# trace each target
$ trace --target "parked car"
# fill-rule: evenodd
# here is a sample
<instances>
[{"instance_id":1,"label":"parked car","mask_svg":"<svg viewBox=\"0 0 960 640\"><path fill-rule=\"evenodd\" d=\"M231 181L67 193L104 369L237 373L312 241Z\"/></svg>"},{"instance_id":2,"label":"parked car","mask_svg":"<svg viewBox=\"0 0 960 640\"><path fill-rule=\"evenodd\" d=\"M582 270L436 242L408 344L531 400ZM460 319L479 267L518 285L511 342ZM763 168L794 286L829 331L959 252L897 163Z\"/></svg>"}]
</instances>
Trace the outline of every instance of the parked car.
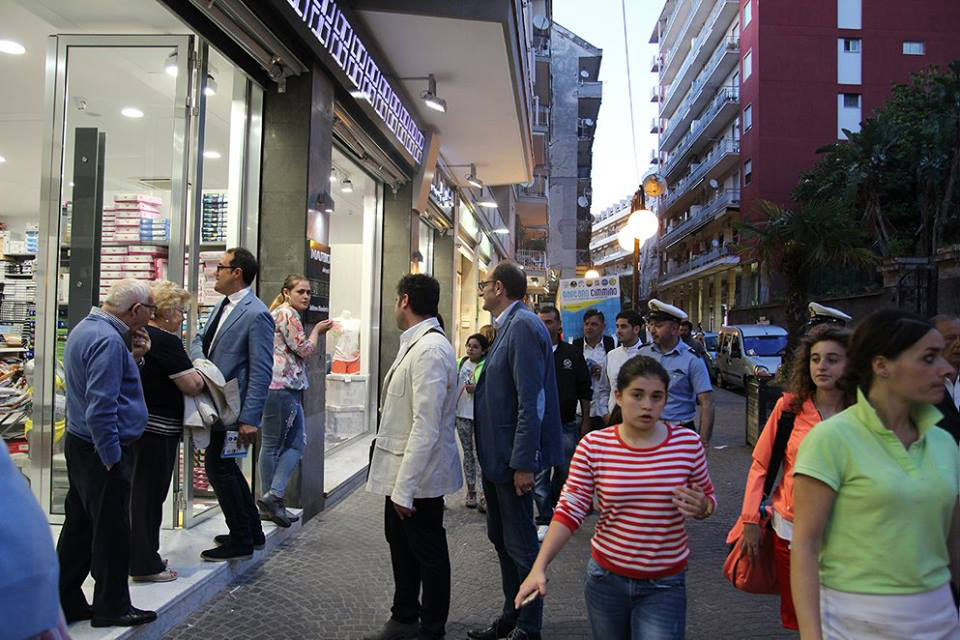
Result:
<instances>
[{"instance_id":1,"label":"parked car","mask_svg":"<svg viewBox=\"0 0 960 640\"><path fill-rule=\"evenodd\" d=\"M787 345L788 332L781 327L772 325L733 325L722 327L719 336L719 347L716 353L717 369L717 384L721 387L729 385L746 387L748 381L752 378L763 379L775 376L781 364L783 355Z\"/></svg>"},{"instance_id":2,"label":"parked car","mask_svg":"<svg viewBox=\"0 0 960 640\"><path fill-rule=\"evenodd\" d=\"M714 332L702 332L702 342L706 352L706 362L711 382L716 383L717 379L717 356L719 340L719 334Z\"/></svg>"}]
</instances>

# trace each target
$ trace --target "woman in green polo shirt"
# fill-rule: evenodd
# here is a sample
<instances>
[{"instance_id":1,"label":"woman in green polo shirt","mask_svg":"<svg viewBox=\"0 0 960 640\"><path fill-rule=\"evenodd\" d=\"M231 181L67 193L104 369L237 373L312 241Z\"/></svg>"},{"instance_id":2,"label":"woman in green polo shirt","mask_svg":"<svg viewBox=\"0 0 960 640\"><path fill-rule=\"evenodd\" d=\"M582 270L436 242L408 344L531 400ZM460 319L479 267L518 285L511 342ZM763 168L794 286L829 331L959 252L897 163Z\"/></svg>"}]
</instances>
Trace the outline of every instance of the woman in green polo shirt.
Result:
<instances>
[{"instance_id":1,"label":"woman in green polo shirt","mask_svg":"<svg viewBox=\"0 0 960 640\"><path fill-rule=\"evenodd\" d=\"M927 320L912 313L890 309L873 313L855 329L848 354L848 382L857 389L858 403L815 427L800 445L794 471L795 518L791 557L791 583L802 640L956 640L960 635L957 611L950 593L951 569L955 582L960 576L960 505L960 451L949 434L936 426L942 415L931 405L940 401L944 392L943 378L952 370L943 357L944 339Z\"/></svg>"}]
</instances>

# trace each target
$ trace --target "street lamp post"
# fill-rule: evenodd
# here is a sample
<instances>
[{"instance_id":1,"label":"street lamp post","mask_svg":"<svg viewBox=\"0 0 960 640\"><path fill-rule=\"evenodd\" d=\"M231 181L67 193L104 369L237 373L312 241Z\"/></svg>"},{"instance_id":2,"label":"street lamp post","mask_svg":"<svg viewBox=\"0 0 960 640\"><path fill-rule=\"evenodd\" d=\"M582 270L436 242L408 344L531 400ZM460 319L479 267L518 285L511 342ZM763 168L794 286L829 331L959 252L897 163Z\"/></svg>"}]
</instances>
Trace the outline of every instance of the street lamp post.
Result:
<instances>
[{"instance_id":1,"label":"street lamp post","mask_svg":"<svg viewBox=\"0 0 960 640\"><path fill-rule=\"evenodd\" d=\"M663 178L656 174L646 176L641 186L634 195L631 202L631 213L627 223L618 234L618 242L622 249L629 251L632 247L633 253L633 309L639 312L640 283L640 246L658 232L659 224L656 214L646 209L646 196L654 197L662 195L666 189L666 184Z\"/></svg>"}]
</instances>

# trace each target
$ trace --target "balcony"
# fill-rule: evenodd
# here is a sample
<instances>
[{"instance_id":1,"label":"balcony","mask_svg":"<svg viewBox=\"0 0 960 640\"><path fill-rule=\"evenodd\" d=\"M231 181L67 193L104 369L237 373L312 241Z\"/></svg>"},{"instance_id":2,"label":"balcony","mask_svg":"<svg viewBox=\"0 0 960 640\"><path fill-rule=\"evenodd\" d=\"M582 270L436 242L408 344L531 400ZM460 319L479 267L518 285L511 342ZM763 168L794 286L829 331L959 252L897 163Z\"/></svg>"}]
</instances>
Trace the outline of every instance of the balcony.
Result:
<instances>
[{"instance_id":1,"label":"balcony","mask_svg":"<svg viewBox=\"0 0 960 640\"><path fill-rule=\"evenodd\" d=\"M659 134L662 130L661 128L660 119L656 117L651 118L650 133L653 134Z\"/></svg>"},{"instance_id":2,"label":"balcony","mask_svg":"<svg viewBox=\"0 0 960 640\"><path fill-rule=\"evenodd\" d=\"M660 279L659 286L663 287L668 286L695 275L704 275L718 268L739 264L740 258L729 244L726 244L694 257L686 262L667 269Z\"/></svg>"},{"instance_id":3,"label":"balcony","mask_svg":"<svg viewBox=\"0 0 960 640\"><path fill-rule=\"evenodd\" d=\"M515 256L517 263L523 267L528 273L531 271L541 271L545 272L547 269L547 253L541 250L517 249Z\"/></svg>"},{"instance_id":4,"label":"balcony","mask_svg":"<svg viewBox=\"0 0 960 640\"><path fill-rule=\"evenodd\" d=\"M618 247L616 250L608 252L598 256L594 256L591 252L591 259L593 266L598 267L613 263L622 260L630 258L632 256L632 252L623 250Z\"/></svg>"},{"instance_id":5,"label":"balcony","mask_svg":"<svg viewBox=\"0 0 960 640\"><path fill-rule=\"evenodd\" d=\"M723 131L727 125L739 111L739 89L734 87L725 87L716 94L712 102L697 120L692 121L690 132L675 148L671 154L666 158L664 169L664 175L669 180L676 175L678 169L682 168L684 160L701 151L710 141Z\"/></svg>"},{"instance_id":6,"label":"balcony","mask_svg":"<svg viewBox=\"0 0 960 640\"><path fill-rule=\"evenodd\" d=\"M676 37L677 32L675 29L686 17L688 13L681 10L685 8L689 11L689 4L683 0L678 0L674 5L672 13L667 19L664 27L661 32L661 52L665 49L671 49Z\"/></svg>"},{"instance_id":7,"label":"balcony","mask_svg":"<svg viewBox=\"0 0 960 640\"><path fill-rule=\"evenodd\" d=\"M580 100L589 99L594 99L598 100L602 99L602 82L596 81L586 81L578 84L577 96Z\"/></svg>"},{"instance_id":8,"label":"balcony","mask_svg":"<svg viewBox=\"0 0 960 640\"><path fill-rule=\"evenodd\" d=\"M662 58L659 54L655 54L651 60L651 65L650 71L654 73L659 72L661 67Z\"/></svg>"},{"instance_id":9,"label":"balcony","mask_svg":"<svg viewBox=\"0 0 960 640\"><path fill-rule=\"evenodd\" d=\"M549 106L538 104L534 108L534 118L533 127L534 133L546 134L549 130L550 116L551 111Z\"/></svg>"},{"instance_id":10,"label":"balcony","mask_svg":"<svg viewBox=\"0 0 960 640\"><path fill-rule=\"evenodd\" d=\"M672 48L664 57L662 78L664 82L670 82L676 77L680 63L684 61L690 51L695 48L695 44L691 43L694 34L699 34L703 26L712 5L713 0L692 0L690 9L678 31L677 41Z\"/></svg>"},{"instance_id":11,"label":"balcony","mask_svg":"<svg viewBox=\"0 0 960 640\"><path fill-rule=\"evenodd\" d=\"M718 87L737 64L739 57L739 42L735 39L728 39L716 49L701 73L693 82L687 97L664 128L665 135L660 140L661 147L669 151L682 136L694 115L701 112L714 95L712 90Z\"/></svg>"},{"instance_id":12,"label":"balcony","mask_svg":"<svg viewBox=\"0 0 960 640\"><path fill-rule=\"evenodd\" d=\"M726 33L729 24L737 14L739 5L738 0L721 0L714 7L703 28L692 44L686 57L675 77L665 74L661 74L661 82L671 82L664 95L664 100L661 105L661 116L666 118L671 116L687 93L689 85L703 68ZM730 41L736 41L736 46L739 47L739 40L731 37Z\"/></svg>"},{"instance_id":13,"label":"balcony","mask_svg":"<svg viewBox=\"0 0 960 640\"><path fill-rule=\"evenodd\" d=\"M616 241L619 228L616 228L608 233L592 238L589 247L590 251L592 252L611 243Z\"/></svg>"},{"instance_id":14,"label":"balcony","mask_svg":"<svg viewBox=\"0 0 960 640\"><path fill-rule=\"evenodd\" d=\"M719 191L713 200L701 206L695 214L671 229L660 238L661 246L666 247L672 246L694 231L712 221L720 211L724 211L729 207L740 207L740 190L731 189Z\"/></svg>"},{"instance_id":15,"label":"balcony","mask_svg":"<svg viewBox=\"0 0 960 640\"><path fill-rule=\"evenodd\" d=\"M672 185L671 191L660 201L660 214L667 217L673 208L680 203L688 201L695 187L704 179L720 177L736 164L739 158L740 146L738 141L725 140L714 149L698 164L691 166L691 173Z\"/></svg>"},{"instance_id":16,"label":"balcony","mask_svg":"<svg viewBox=\"0 0 960 640\"><path fill-rule=\"evenodd\" d=\"M542 35L538 34L533 37L532 47L536 56L539 58L549 58L551 54L550 51L550 39L549 35Z\"/></svg>"},{"instance_id":17,"label":"balcony","mask_svg":"<svg viewBox=\"0 0 960 640\"><path fill-rule=\"evenodd\" d=\"M530 183L523 185L518 185L518 198L528 200L534 199L538 200L547 198L548 186L548 177L544 175L535 175L533 179Z\"/></svg>"},{"instance_id":18,"label":"balcony","mask_svg":"<svg viewBox=\"0 0 960 640\"><path fill-rule=\"evenodd\" d=\"M661 92L661 88L659 85L655 85L651 88L650 95L650 102L655 103L660 102Z\"/></svg>"}]
</instances>

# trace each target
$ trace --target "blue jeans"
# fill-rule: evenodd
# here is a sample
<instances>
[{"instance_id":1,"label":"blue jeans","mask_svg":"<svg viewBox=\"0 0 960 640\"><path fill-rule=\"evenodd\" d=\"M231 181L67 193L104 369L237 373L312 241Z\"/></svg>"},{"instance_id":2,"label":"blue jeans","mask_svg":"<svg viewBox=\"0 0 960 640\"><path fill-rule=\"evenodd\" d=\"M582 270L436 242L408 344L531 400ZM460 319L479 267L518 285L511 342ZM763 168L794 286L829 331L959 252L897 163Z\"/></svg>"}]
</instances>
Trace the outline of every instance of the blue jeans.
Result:
<instances>
[{"instance_id":1,"label":"blue jeans","mask_svg":"<svg viewBox=\"0 0 960 640\"><path fill-rule=\"evenodd\" d=\"M603 568L592 557L588 564L585 585L585 597L589 620L594 638L605 640L683 640L685 636L685 615L686 611L685 570L672 576L658 579L633 579L615 574Z\"/></svg>"},{"instance_id":2,"label":"blue jeans","mask_svg":"<svg viewBox=\"0 0 960 640\"><path fill-rule=\"evenodd\" d=\"M300 390L286 389L277 390L271 389L268 393L264 409L261 429L262 441L260 456L261 488L262 494L272 493L276 496L282 498L289 480L301 459L305 444L304 417Z\"/></svg>"},{"instance_id":3,"label":"blue jeans","mask_svg":"<svg viewBox=\"0 0 960 640\"><path fill-rule=\"evenodd\" d=\"M569 472L570 463L575 452L580 436L580 419L562 425L562 433L564 456L564 463L538 472L535 479L534 497L538 514L536 518L536 525L549 525L552 518L554 509L558 501Z\"/></svg>"},{"instance_id":4,"label":"blue jeans","mask_svg":"<svg viewBox=\"0 0 960 640\"><path fill-rule=\"evenodd\" d=\"M500 565L504 602L502 614L503 620L527 632L539 633L542 625L543 603L541 598L519 611L514 608L514 601L522 581L528 576L539 550L539 545L533 518L533 504L532 493L517 497L513 482L500 484L492 483L484 476L483 487L487 505L487 533L497 552Z\"/></svg>"}]
</instances>

